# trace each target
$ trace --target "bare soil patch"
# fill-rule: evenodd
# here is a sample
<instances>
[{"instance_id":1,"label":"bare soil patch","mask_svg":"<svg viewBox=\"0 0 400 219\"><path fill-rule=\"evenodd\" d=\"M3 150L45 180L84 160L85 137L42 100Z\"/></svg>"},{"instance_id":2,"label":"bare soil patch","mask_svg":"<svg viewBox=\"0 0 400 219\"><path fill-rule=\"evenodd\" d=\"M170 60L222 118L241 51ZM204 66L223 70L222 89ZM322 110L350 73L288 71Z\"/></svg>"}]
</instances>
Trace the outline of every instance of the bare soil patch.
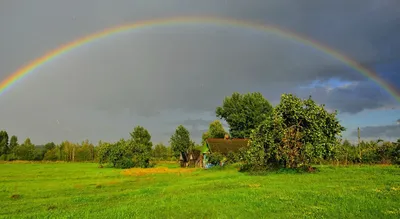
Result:
<instances>
[{"instance_id":1,"label":"bare soil patch","mask_svg":"<svg viewBox=\"0 0 400 219\"><path fill-rule=\"evenodd\" d=\"M122 172L122 174L132 176L139 176L151 174L174 173L177 174L186 173L190 173L196 170L193 168L171 168L161 167L157 167L155 168L135 168L127 169Z\"/></svg>"}]
</instances>

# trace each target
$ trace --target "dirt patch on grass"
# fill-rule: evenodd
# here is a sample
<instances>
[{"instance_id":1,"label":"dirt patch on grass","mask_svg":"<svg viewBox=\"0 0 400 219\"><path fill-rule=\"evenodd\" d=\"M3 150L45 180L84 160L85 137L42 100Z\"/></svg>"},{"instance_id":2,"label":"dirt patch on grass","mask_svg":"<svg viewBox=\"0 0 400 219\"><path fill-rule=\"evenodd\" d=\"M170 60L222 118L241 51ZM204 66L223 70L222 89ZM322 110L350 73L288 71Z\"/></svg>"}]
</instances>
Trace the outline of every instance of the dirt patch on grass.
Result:
<instances>
[{"instance_id":1,"label":"dirt patch on grass","mask_svg":"<svg viewBox=\"0 0 400 219\"><path fill-rule=\"evenodd\" d=\"M13 194L13 196L12 194L10 198L13 199L17 199L21 198L21 195L17 194Z\"/></svg>"},{"instance_id":2,"label":"dirt patch on grass","mask_svg":"<svg viewBox=\"0 0 400 219\"><path fill-rule=\"evenodd\" d=\"M258 188L262 185L258 184L249 184L248 186L251 188Z\"/></svg>"},{"instance_id":3,"label":"dirt patch on grass","mask_svg":"<svg viewBox=\"0 0 400 219\"><path fill-rule=\"evenodd\" d=\"M73 187L77 189L82 189L84 186L81 184L75 184Z\"/></svg>"},{"instance_id":4,"label":"dirt patch on grass","mask_svg":"<svg viewBox=\"0 0 400 219\"><path fill-rule=\"evenodd\" d=\"M112 180L114 181L109 181L108 184L110 185L114 185L120 183L120 181Z\"/></svg>"},{"instance_id":5,"label":"dirt patch on grass","mask_svg":"<svg viewBox=\"0 0 400 219\"><path fill-rule=\"evenodd\" d=\"M196 170L193 168L170 168L162 167L158 167L156 168L134 168L128 169L123 171L122 174L130 176L139 176L151 174L173 173L180 175L180 174L185 173L190 173Z\"/></svg>"},{"instance_id":6,"label":"dirt patch on grass","mask_svg":"<svg viewBox=\"0 0 400 219\"><path fill-rule=\"evenodd\" d=\"M57 209L57 206L53 205L51 205L47 207L48 212L49 211Z\"/></svg>"}]
</instances>

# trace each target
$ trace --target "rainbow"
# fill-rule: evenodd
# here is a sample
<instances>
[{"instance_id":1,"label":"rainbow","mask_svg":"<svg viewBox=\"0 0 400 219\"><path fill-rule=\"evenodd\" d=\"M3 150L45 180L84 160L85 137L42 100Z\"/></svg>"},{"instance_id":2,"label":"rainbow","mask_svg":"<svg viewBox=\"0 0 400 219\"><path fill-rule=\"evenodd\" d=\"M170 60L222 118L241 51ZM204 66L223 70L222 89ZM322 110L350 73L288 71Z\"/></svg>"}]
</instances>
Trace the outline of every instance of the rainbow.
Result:
<instances>
[{"instance_id":1,"label":"rainbow","mask_svg":"<svg viewBox=\"0 0 400 219\"><path fill-rule=\"evenodd\" d=\"M121 25L103 30L68 43L57 48L47 53L41 57L31 62L27 65L17 70L0 83L0 95L4 94L9 89L20 80L34 71L34 70L57 57L83 45L87 44L94 40L122 32L136 29L140 29L148 27L155 27L178 24L194 24L198 23L205 24L212 24L237 27L254 29L256 30L273 33L281 37L298 42L316 49L335 58L373 81L385 90L399 102L400 102L400 91L390 84L382 79L374 72L369 70L350 58L331 48L305 36L274 26L227 18L209 17L191 17L186 16L184 17L177 17L162 19L147 20L139 22Z\"/></svg>"}]
</instances>

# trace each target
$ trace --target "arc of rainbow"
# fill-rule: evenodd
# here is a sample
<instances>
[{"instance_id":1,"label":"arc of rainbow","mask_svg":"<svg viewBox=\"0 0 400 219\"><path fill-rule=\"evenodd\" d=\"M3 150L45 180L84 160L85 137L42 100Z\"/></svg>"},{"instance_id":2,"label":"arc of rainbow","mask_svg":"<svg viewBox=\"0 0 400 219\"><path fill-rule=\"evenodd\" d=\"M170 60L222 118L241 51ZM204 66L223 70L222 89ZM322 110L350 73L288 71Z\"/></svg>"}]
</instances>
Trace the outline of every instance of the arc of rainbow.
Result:
<instances>
[{"instance_id":1,"label":"arc of rainbow","mask_svg":"<svg viewBox=\"0 0 400 219\"><path fill-rule=\"evenodd\" d=\"M47 53L41 57L31 62L27 65L17 70L0 83L0 96L13 85L27 75L39 67L59 56L73 49L81 46L97 39L102 38L118 33L135 29L150 27L170 25L182 23L183 24L199 23L208 24L206 23L255 29L261 31L273 33L281 37L295 41L314 48L337 59L366 77L372 80L379 86L385 90L399 102L400 102L400 92L393 86L379 77L376 73L364 67L360 64L348 57L335 50L312 39L294 32L273 26L233 19L214 17L188 17L176 17L164 19L147 20L130 24L121 25L103 30L68 43L57 48Z\"/></svg>"}]
</instances>

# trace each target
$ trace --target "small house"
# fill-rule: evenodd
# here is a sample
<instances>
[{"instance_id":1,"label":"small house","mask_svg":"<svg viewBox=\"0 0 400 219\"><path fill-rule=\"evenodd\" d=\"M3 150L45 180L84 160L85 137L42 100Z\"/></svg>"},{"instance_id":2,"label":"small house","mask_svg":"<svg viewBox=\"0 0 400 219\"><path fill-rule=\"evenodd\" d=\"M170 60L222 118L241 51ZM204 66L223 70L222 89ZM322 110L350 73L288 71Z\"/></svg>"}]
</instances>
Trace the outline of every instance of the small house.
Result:
<instances>
[{"instance_id":1,"label":"small house","mask_svg":"<svg viewBox=\"0 0 400 219\"><path fill-rule=\"evenodd\" d=\"M229 152L233 152L235 153L239 152L241 148L247 147L248 141L248 139L230 139L226 137L224 138L212 138L206 139L205 143L202 147L197 149L200 153L201 161L200 167L205 168L211 167L210 166L210 165L207 161L207 156L210 154L215 153L219 153L226 156Z\"/></svg>"}]
</instances>

